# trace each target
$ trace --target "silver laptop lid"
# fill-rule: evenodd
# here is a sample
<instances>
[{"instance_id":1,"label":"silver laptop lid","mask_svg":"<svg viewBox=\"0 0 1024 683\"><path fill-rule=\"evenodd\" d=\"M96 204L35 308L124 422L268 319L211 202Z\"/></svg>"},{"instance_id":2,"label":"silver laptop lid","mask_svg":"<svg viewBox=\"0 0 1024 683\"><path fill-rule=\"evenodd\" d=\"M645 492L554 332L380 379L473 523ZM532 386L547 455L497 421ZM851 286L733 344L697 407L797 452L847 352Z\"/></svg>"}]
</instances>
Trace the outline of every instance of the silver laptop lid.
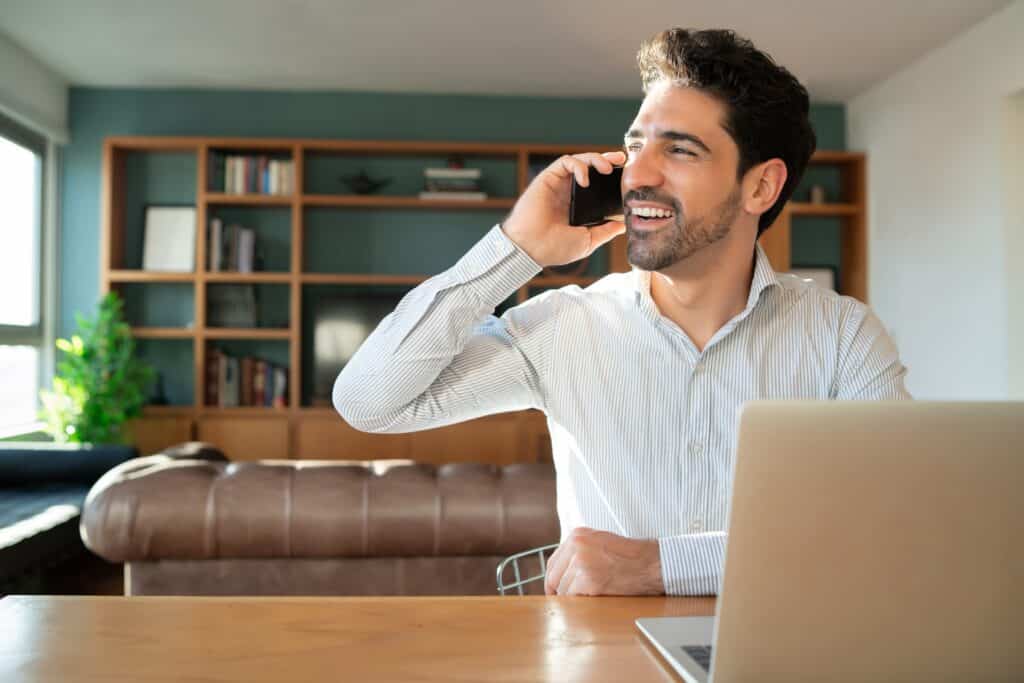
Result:
<instances>
[{"instance_id":1,"label":"silver laptop lid","mask_svg":"<svg viewBox=\"0 0 1024 683\"><path fill-rule=\"evenodd\" d=\"M741 413L729 526L730 532L716 627L713 677L717 682L782 679L843 680L962 680L1019 679L1024 670L1024 403L856 402L763 402L747 403Z\"/></svg>"}]
</instances>

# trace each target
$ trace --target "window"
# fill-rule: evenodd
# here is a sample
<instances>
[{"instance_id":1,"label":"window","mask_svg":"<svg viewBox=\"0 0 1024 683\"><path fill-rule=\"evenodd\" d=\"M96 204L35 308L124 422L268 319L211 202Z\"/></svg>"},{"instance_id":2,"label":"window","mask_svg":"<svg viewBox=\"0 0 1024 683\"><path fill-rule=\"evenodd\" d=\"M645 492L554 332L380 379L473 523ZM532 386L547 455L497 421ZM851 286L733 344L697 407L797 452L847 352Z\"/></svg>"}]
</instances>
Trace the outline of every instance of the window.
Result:
<instances>
[{"instance_id":1,"label":"window","mask_svg":"<svg viewBox=\"0 0 1024 683\"><path fill-rule=\"evenodd\" d=\"M0 116L0 249L0 436L35 423L38 409L38 392L42 378L43 360L49 349L44 349L43 298L43 181L46 140Z\"/></svg>"}]
</instances>

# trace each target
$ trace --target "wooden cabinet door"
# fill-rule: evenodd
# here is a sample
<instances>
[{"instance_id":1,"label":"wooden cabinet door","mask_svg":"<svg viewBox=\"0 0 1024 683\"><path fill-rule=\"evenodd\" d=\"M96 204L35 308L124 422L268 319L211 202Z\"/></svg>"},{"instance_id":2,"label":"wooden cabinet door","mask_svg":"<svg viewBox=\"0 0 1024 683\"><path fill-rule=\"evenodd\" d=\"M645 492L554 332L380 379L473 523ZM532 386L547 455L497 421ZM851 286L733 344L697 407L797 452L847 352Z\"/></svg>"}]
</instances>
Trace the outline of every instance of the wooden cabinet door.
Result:
<instances>
[{"instance_id":1,"label":"wooden cabinet door","mask_svg":"<svg viewBox=\"0 0 1024 683\"><path fill-rule=\"evenodd\" d=\"M406 459L435 464L454 462L475 462L502 464L550 460L550 444L544 416L535 410L489 416L441 428L402 434L371 434L358 431L347 424L342 418L329 415L301 416L296 425L294 459L376 460L381 459Z\"/></svg>"},{"instance_id":2,"label":"wooden cabinet door","mask_svg":"<svg viewBox=\"0 0 1024 683\"><path fill-rule=\"evenodd\" d=\"M230 460L242 460L285 459L289 458L289 422L286 415L269 417L203 416L198 421L198 440L215 444Z\"/></svg>"},{"instance_id":3,"label":"wooden cabinet door","mask_svg":"<svg viewBox=\"0 0 1024 683\"><path fill-rule=\"evenodd\" d=\"M296 459L331 460L359 460L404 459L408 457L410 438L415 434L372 434L359 431L350 426L338 415L301 416L296 422L295 447L292 457Z\"/></svg>"},{"instance_id":4,"label":"wooden cabinet door","mask_svg":"<svg viewBox=\"0 0 1024 683\"><path fill-rule=\"evenodd\" d=\"M129 421L126 425L126 434L129 443L135 446L141 455L150 455L158 452L167 447L193 440L193 427L192 418L188 416L143 416Z\"/></svg>"}]
</instances>

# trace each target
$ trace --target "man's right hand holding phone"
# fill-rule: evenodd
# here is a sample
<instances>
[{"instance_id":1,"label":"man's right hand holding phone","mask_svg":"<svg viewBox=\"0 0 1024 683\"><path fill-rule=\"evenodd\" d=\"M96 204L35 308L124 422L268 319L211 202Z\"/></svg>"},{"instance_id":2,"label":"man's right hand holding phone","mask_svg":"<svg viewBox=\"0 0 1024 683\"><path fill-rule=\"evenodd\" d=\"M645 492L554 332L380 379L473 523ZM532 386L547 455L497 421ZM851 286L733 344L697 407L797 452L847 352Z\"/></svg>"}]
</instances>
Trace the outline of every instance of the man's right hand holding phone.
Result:
<instances>
[{"instance_id":1,"label":"man's right hand holding phone","mask_svg":"<svg viewBox=\"0 0 1024 683\"><path fill-rule=\"evenodd\" d=\"M586 257L604 244L625 231L625 222L614 220L589 228L569 225L569 209L573 177L579 185L586 187L589 183L589 173L591 168L601 173L610 174L614 166L622 166L627 159L623 151L602 153L588 153L562 156L550 165L533 180L516 203L502 227L505 234L542 267L565 265Z\"/></svg>"}]
</instances>

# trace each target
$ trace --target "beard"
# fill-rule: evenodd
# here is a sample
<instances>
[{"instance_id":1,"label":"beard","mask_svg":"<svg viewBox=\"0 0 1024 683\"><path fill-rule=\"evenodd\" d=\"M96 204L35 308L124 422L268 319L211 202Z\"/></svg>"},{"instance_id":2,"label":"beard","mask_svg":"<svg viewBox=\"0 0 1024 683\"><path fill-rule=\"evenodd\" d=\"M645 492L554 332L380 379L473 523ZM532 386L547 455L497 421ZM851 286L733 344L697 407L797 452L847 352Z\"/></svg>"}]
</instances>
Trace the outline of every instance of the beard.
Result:
<instances>
[{"instance_id":1,"label":"beard","mask_svg":"<svg viewBox=\"0 0 1024 683\"><path fill-rule=\"evenodd\" d=\"M671 223L656 230L635 229L633 222L636 218L631 214L627 214L625 220L627 240L627 251L629 263L643 270L650 271L662 270L727 237L740 210L740 189L737 185L727 198L704 216L687 221L677 200L665 201L652 191L638 190L628 194L624 200L659 201L672 206L674 215Z\"/></svg>"}]
</instances>

